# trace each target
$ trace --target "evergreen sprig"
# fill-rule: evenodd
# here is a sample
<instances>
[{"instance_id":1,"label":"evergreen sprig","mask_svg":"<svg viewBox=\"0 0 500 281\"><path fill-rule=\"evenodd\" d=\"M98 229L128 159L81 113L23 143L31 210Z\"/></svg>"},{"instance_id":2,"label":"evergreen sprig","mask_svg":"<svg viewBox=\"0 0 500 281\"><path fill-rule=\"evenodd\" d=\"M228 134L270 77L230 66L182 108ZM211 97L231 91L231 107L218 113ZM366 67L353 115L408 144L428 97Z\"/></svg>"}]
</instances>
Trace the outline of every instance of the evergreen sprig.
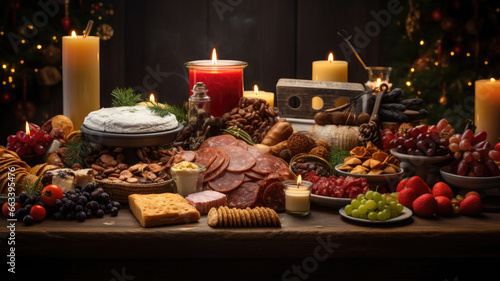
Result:
<instances>
[{"instance_id":1,"label":"evergreen sprig","mask_svg":"<svg viewBox=\"0 0 500 281\"><path fill-rule=\"evenodd\" d=\"M87 138L85 134L79 133L80 135L75 138L77 140L70 140L66 146L68 154L65 160L67 166L70 167L77 163L83 167L87 166L83 160L91 154L93 150L92 146L90 142Z\"/></svg>"},{"instance_id":2,"label":"evergreen sprig","mask_svg":"<svg viewBox=\"0 0 500 281\"><path fill-rule=\"evenodd\" d=\"M169 105L165 103L163 103L147 101L147 107L153 112L161 117L164 117L170 114L174 115L179 123L181 123L186 122L187 118L186 119L186 114L187 114L184 108L185 107L181 107L174 105Z\"/></svg>"},{"instance_id":3,"label":"evergreen sprig","mask_svg":"<svg viewBox=\"0 0 500 281\"><path fill-rule=\"evenodd\" d=\"M112 101L112 106L115 107L130 106L134 106L138 103L142 101L142 95L140 94L134 94L134 90L131 88L123 89L117 88L113 90L111 94L113 98Z\"/></svg>"}]
</instances>

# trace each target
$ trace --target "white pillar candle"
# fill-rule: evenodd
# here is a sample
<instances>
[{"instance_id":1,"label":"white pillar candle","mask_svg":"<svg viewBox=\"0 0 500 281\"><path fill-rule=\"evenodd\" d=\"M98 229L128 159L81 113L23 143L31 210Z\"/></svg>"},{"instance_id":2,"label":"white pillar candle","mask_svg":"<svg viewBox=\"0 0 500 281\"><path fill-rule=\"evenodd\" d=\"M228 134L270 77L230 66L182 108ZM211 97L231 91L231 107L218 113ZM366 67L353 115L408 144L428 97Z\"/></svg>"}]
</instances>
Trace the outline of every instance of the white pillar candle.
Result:
<instances>
[{"instance_id":1,"label":"white pillar candle","mask_svg":"<svg viewBox=\"0 0 500 281\"><path fill-rule=\"evenodd\" d=\"M330 53L328 60L313 61L312 66L312 80L317 81L323 81L344 82L348 82L348 66L347 61L334 60L333 53Z\"/></svg>"},{"instance_id":2,"label":"white pillar candle","mask_svg":"<svg viewBox=\"0 0 500 281\"><path fill-rule=\"evenodd\" d=\"M493 146L500 141L499 139L500 135L500 128L499 124L500 118L500 81L495 81L495 79L485 79L475 81L475 118L476 132L483 131L487 132L487 141Z\"/></svg>"},{"instance_id":3,"label":"white pillar candle","mask_svg":"<svg viewBox=\"0 0 500 281\"><path fill-rule=\"evenodd\" d=\"M244 91L243 96L250 99L254 98L258 98L263 99L269 104L269 107L274 107L274 93L270 92L261 91L259 90L257 85L254 85L254 90L252 91Z\"/></svg>"}]
</instances>

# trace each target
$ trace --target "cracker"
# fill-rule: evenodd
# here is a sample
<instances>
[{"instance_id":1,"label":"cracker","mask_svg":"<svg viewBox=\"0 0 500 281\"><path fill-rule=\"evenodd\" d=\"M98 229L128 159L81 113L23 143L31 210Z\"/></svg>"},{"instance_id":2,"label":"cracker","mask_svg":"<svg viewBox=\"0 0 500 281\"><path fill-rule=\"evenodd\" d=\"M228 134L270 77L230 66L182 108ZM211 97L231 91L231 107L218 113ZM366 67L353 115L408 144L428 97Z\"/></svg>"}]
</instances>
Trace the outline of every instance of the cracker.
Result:
<instances>
[{"instance_id":1,"label":"cracker","mask_svg":"<svg viewBox=\"0 0 500 281\"><path fill-rule=\"evenodd\" d=\"M238 227L242 227L241 217L240 214L239 209L235 208L233 208L234 214L233 214L236 219L236 226Z\"/></svg>"},{"instance_id":2,"label":"cracker","mask_svg":"<svg viewBox=\"0 0 500 281\"><path fill-rule=\"evenodd\" d=\"M241 221L241 226L243 227L247 227L247 218L245 214L245 211L242 209L238 209L239 215L240 213Z\"/></svg>"},{"instance_id":3,"label":"cracker","mask_svg":"<svg viewBox=\"0 0 500 281\"><path fill-rule=\"evenodd\" d=\"M249 226L257 226L257 220L255 215L253 211L253 210L248 207L244 210L248 213L248 215L250 218L249 223L250 221Z\"/></svg>"},{"instance_id":4,"label":"cracker","mask_svg":"<svg viewBox=\"0 0 500 281\"><path fill-rule=\"evenodd\" d=\"M222 215L223 225L225 227L229 226L228 225L228 220L227 207L225 206L221 206Z\"/></svg>"},{"instance_id":5,"label":"cracker","mask_svg":"<svg viewBox=\"0 0 500 281\"><path fill-rule=\"evenodd\" d=\"M223 210L221 209L224 209L220 206L216 209L218 209L218 226L221 227L223 226Z\"/></svg>"},{"instance_id":6,"label":"cracker","mask_svg":"<svg viewBox=\"0 0 500 281\"><path fill-rule=\"evenodd\" d=\"M226 206L224 206L225 212L226 210L227 218L227 226L229 227L233 227L233 218L231 210Z\"/></svg>"},{"instance_id":7,"label":"cracker","mask_svg":"<svg viewBox=\"0 0 500 281\"><path fill-rule=\"evenodd\" d=\"M166 225L188 223L198 221L200 218L200 214L194 206L190 205L186 199L180 195L175 193L162 193L158 194L132 194L128 196L129 205L130 209L142 227L152 227L162 225Z\"/></svg>"},{"instance_id":8,"label":"cracker","mask_svg":"<svg viewBox=\"0 0 500 281\"><path fill-rule=\"evenodd\" d=\"M268 214L266 210L262 207L256 207L259 211L260 212L264 222L264 226L271 226L272 224L271 219Z\"/></svg>"},{"instance_id":9,"label":"cracker","mask_svg":"<svg viewBox=\"0 0 500 281\"><path fill-rule=\"evenodd\" d=\"M274 210L270 208L266 207L265 210L266 210L268 214L271 219L272 226L278 226L278 224L279 218L276 216L274 215L276 214Z\"/></svg>"},{"instance_id":10,"label":"cracker","mask_svg":"<svg viewBox=\"0 0 500 281\"><path fill-rule=\"evenodd\" d=\"M40 171L46 166L48 165L48 163L44 163L42 164L38 164L32 167L31 168L29 171L30 173L35 175L39 175Z\"/></svg>"},{"instance_id":11,"label":"cracker","mask_svg":"<svg viewBox=\"0 0 500 281\"><path fill-rule=\"evenodd\" d=\"M212 207L208 213L207 216L207 221L209 226L214 227L218 225L218 212L216 208Z\"/></svg>"},{"instance_id":12,"label":"cracker","mask_svg":"<svg viewBox=\"0 0 500 281\"><path fill-rule=\"evenodd\" d=\"M253 208L252 211L254 214L255 215L257 224L254 226L262 226L264 225L263 220L263 219L260 213L257 209L258 208Z\"/></svg>"}]
</instances>

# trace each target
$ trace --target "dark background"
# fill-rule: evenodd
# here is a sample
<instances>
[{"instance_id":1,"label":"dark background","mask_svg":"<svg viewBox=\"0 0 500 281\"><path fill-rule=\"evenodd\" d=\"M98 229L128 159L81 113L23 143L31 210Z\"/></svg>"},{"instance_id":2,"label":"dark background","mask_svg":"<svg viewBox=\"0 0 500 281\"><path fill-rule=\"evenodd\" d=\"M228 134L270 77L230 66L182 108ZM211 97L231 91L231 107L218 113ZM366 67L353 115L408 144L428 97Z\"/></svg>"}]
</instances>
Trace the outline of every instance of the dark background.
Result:
<instances>
[{"instance_id":1,"label":"dark background","mask_svg":"<svg viewBox=\"0 0 500 281\"><path fill-rule=\"evenodd\" d=\"M348 69L349 81L363 83L367 80L367 74L355 56L346 57L340 47L343 40L337 33L342 28L355 35L355 27L364 30L367 23L375 20L369 11L378 11L387 7L387 1L364 1L360 0L342 1L314 0L219 0L139 1L129 0L123 1L113 0L114 14L108 23L115 29L111 40L101 41L100 51L101 77L101 107L111 106L111 91L117 87L129 87L143 91L145 99L150 91L144 91L144 84L151 84L161 102L180 105L188 99L188 73L183 63L193 60L209 59L212 48L216 48L220 59L230 59L246 61L248 65L244 71L245 90L251 90L256 83L261 90L275 92L277 81L281 78L291 78L312 79L312 61L326 59L329 52L333 51L336 59L350 61ZM61 83L46 89L40 89L34 81L28 81L28 99L34 102L36 109L34 117L28 121L41 125L49 118L57 114L62 114L62 98ZM5 140L8 135L24 129L24 121L14 118L16 110L15 101L9 104L1 104L2 120L0 140ZM383 65L385 54L380 52L385 29L381 28L380 35L371 37L367 45L358 50L368 65ZM151 78L156 71L158 79Z\"/></svg>"}]
</instances>

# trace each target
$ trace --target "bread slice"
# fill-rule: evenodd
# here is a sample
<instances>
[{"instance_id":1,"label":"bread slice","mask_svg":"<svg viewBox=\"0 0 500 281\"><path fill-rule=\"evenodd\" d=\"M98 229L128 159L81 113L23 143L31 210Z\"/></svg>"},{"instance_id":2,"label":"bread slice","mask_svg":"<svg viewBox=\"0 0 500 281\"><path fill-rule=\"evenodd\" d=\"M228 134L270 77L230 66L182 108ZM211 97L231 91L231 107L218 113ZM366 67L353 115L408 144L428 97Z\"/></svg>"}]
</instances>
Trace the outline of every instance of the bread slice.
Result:
<instances>
[{"instance_id":1,"label":"bread slice","mask_svg":"<svg viewBox=\"0 0 500 281\"><path fill-rule=\"evenodd\" d=\"M150 227L164 225L188 223L198 221L200 218L200 214L185 198L178 194L174 193L162 193L160 194L132 194L128 197L130 209L141 225L143 227Z\"/></svg>"}]
</instances>

